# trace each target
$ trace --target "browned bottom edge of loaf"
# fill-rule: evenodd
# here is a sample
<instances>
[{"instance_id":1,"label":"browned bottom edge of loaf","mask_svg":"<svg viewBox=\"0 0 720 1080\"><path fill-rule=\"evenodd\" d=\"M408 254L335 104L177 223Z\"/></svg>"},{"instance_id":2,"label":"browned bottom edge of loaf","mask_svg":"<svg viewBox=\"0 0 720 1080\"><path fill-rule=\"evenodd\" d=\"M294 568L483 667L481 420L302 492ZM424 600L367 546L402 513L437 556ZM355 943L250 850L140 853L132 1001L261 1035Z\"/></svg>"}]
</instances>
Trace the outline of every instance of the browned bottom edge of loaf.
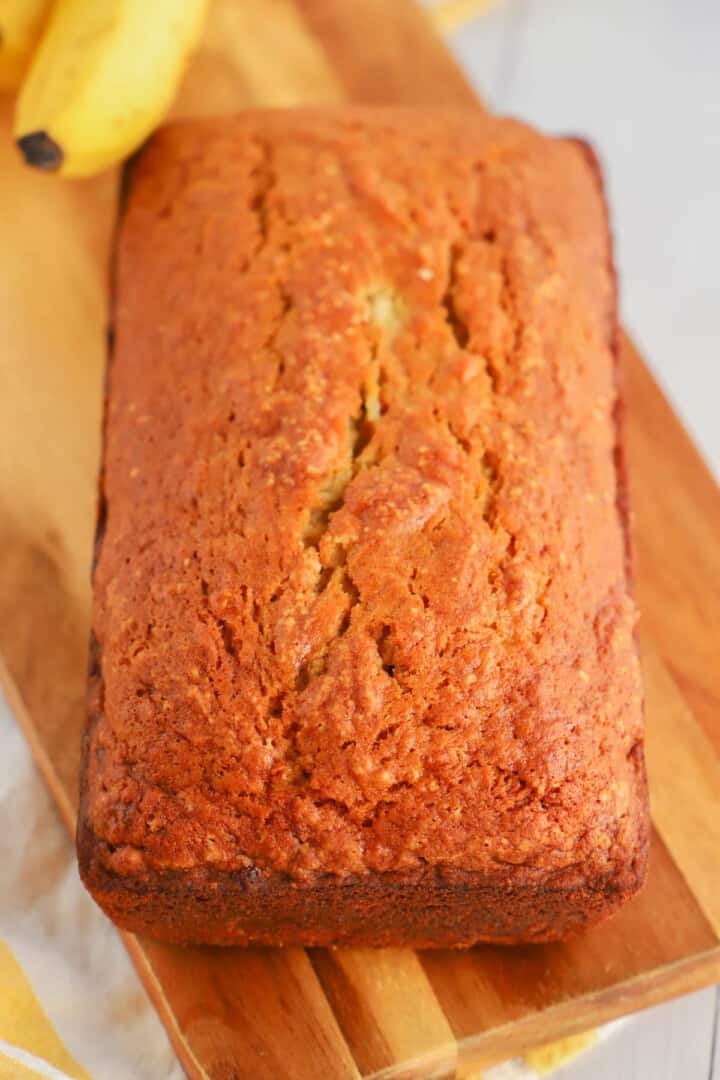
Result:
<instances>
[{"instance_id":1,"label":"browned bottom edge of loaf","mask_svg":"<svg viewBox=\"0 0 720 1080\"><path fill-rule=\"evenodd\" d=\"M77 846L80 878L97 903L120 929L170 943L185 945L348 946L436 948L467 947L478 943L527 944L558 941L610 917L645 884L650 838L647 780L643 746L637 742L631 752L633 787L633 820L623 849L614 853L611 872L600 878L581 865L550 873L507 863L492 874L428 865L415 870L338 878L329 876L310 882L297 881L287 875L252 869L226 871L203 867L146 871L120 875L107 868L108 843L95 835L87 815L87 761L90 728L97 717L91 714L83 743ZM98 643L91 639L89 684L100 678Z\"/></svg>"},{"instance_id":2,"label":"browned bottom edge of loaf","mask_svg":"<svg viewBox=\"0 0 720 1080\"><path fill-rule=\"evenodd\" d=\"M109 871L101 858L105 844L97 839L81 813L77 830L81 879L105 912L122 929L176 944L307 946L345 945L435 947L462 947L481 942L511 944L553 941L583 929L611 915L641 888L645 878L648 849L647 819L638 814L635 844L618 859L615 874L596 881L577 869L551 875L507 865L494 875L427 867L417 871L323 880L307 884L279 874L263 875L256 871L160 870L122 877ZM640 747L637 774L641 784L644 771Z\"/></svg>"}]
</instances>

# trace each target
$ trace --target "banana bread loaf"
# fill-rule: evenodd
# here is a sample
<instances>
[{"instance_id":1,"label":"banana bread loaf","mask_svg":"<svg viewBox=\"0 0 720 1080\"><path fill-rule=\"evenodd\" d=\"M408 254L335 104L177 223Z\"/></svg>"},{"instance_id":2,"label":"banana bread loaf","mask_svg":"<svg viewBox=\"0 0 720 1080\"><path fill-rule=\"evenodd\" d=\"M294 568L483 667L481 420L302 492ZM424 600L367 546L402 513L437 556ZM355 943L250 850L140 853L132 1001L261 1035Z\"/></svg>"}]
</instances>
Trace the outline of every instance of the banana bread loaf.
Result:
<instances>
[{"instance_id":1,"label":"banana bread loaf","mask_svg":"<svg viewBox=\"0 0 720 1080\"><path fill-rule=\"evenodd\" d=\"M172 125L155 136L132 170L117 246L112 357L109 371L78 848L83 881L119 926L175 942L448 945L554 939L610 913L639 888L649 845L640 681L635 636L616 369L616 297L606 213L596 162L583 143L545 138L519 123L474 113L351 110L258 113Z\"/></svg>"}]
</instances>

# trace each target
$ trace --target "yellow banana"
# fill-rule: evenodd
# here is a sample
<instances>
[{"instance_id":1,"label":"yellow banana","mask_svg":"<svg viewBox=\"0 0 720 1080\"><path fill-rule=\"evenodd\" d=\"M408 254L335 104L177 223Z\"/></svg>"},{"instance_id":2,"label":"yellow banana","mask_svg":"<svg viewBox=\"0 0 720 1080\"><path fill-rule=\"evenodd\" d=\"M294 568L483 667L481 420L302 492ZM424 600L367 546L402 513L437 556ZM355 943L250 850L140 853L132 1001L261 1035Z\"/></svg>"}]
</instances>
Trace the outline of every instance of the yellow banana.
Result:
<instances>
[{"instance_id":1,"label":"yellow banana","mask_svg":"<svg viewBox=\"0 0 720 1080\"><path fill-rule=\"evenodd\" d=\"M26 69L50 7L51 0L0 0L0 89L10 89L19 85Z\"/></svg>"},{"instance_id":2,"label":"yellow banana","mask_svg":"<svg viewBox=\"0 0 720 1080\"><path fill-rule=\"evenodd\" d=\"M111 166L136 149L164 116L174 97L189 54L202 32L208 0L56 0L45 32L38 47L19 96L15 125L16 140L28 164L70 176L88 176Z\"/></svg>"}]
</instances>

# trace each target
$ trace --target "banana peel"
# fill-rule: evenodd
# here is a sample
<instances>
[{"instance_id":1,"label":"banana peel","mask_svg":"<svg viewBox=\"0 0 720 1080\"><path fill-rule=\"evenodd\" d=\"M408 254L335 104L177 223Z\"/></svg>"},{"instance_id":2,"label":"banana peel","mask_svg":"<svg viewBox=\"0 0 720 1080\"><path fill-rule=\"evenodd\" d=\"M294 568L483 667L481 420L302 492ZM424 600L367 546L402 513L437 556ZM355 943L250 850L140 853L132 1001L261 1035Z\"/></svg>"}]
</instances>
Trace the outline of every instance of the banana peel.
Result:
<instances>
[{"instance_id":1,"label":"banana peel","mask_svg":"<svg viewBox=\"0 0 720 1080\"><path fill-rule=\"evenodd\" d=\"M117 163L135 150L163 118L174 97L188 59L202 32L209 0L56 0L44 33L32 61L18 98L14 135L28 165L73 177L90 176Z\"/></svg>"}]
</instances>

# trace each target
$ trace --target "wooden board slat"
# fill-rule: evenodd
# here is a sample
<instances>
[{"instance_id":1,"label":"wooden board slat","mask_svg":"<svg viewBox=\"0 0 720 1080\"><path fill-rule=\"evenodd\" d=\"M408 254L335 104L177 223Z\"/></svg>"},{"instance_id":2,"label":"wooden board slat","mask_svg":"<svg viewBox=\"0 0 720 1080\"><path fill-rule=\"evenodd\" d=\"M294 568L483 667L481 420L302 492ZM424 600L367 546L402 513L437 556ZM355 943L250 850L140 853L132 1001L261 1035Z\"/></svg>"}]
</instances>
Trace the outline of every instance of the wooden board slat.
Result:
<instances>
[{"instance_id":1,"label":"wooden board slat","mask_svg":"<svg viewBox=\"0 0 720 1080\"><path fill-rule=\"evenodd\" d=\"M717 805L720 788L720 761L710 740L693 714L677 683L661 659L649 633L643 636L643 665L646 688L648 768L653 795L653 817L675 862L716 934L720 936L720 816Z\"/></svg>"},{"instance_id":2,"label":"wooden board slat","mask_svg":"<svg viewBox=\"0 0 720 1080\"><path fill-rule=\"evenodd\" d=\"M212 1077L287 1077L296 1080L313 1080L330 1075L341 1080L358 1080L361 1075L304 949L245 949L239 959L231 950L196 947L182 950L155 942L143 943L143 953L194 1056ZM187 984L192 985L192 994L187 994Z\"/></svg>"},{"instance_id":3,"label":"wooden board slat","mask_svg":"<svg viewBox=\"0 0 720 1080\"><path fill-rule=\"evenodd\" d=\"M637 591L643 624L691 710L720 755L720 502L716 483L631 343L625 340L625 385L632 412L628 426L628 450L633 469L632 491L636 520Z\"/></svg>"},{"instance_id":4,"label":"wooden board slat","mask_svg":"<svg viewBox=\"0 0 720 1080\"><path fill-rule=\"evenodd\" d=\"M407 949L347 949L331 950L313 949L310 953L313 964L363 1075L372 1075L402 1062L418 1076L454 1075L457 1058L457 1044L448 1019L423 968L419 954Z\"/></svg>"},{"instance_id":5,"label":"wooden board slat","mask_svg":"<svg viewBox=\"0 0 720 1080\"><path fill-rule=\"evenodd\" d=\"M210 1078L415 1077L464 1075L481 1064L720 978L719 911L720 711L720 494L631 343L623 344L647 694L649 758L655 829L647 890L612 921L565 945L416 954L407 950L182 950L126 936L127 947L189 1075ZM73 184L24 171L9 142L10 102L0 100L0 204L4 209L0 280L0 551L0 654L11 703L70 829L75 815L89 603L88 567L92 533L107 302L106 272L117 176ZM215 0L204 41L173 109L177 115L230 111L244 106L356 100L471 105L473 98L465 80L419 11L403 0Z\"/></svg>"}]
</instances>

